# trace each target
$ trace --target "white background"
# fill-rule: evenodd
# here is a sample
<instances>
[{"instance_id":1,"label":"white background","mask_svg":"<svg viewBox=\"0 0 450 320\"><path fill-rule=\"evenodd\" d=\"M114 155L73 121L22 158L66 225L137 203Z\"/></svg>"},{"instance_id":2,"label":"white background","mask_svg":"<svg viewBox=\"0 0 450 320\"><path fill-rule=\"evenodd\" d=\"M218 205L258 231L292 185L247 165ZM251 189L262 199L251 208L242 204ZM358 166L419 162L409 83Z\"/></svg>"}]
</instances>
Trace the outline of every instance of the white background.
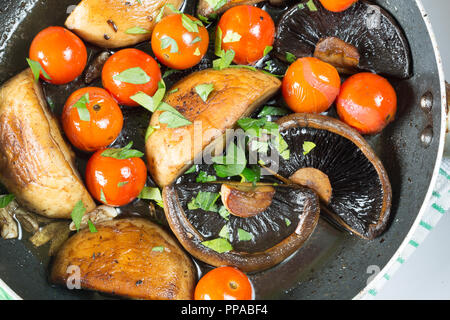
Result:
<instances>
[{"instance_id":1,"label":"white background","mask_svg":"<svg viewBox=\"0 0 450 320\"><path fill-rule=\"evenodd\" d=\"M377 300L388 299L450 299L450 212L446 214L427 238L404 264L387 284L379 293L376 298ZM422 0L426 10L430 16L434 31L436 35L444 65L444 71L448 81L450 76L450 0Z\"/></svg>"}]
</instances>

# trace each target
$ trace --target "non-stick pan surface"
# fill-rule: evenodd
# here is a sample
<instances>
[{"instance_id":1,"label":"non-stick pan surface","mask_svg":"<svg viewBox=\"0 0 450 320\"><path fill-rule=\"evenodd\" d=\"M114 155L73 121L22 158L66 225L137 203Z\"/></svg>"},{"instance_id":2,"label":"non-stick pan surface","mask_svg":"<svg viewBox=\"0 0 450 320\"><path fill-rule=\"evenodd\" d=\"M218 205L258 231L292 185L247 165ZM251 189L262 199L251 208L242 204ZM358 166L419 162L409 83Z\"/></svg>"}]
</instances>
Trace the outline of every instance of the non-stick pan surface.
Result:
<instances>
[{"instance_id":1,"label":"non-stick pan surface","mask_svg":"<svg viewBox=\"0 0 450 320\"><path fill-rule=\"evenodd\" d=\"M441 85L443 80L439 76L439 66L431 38L416 1L412 0L380 0L375 2L394 15L404 30L411 47L414 77L404 81L393 81L399 97L399 108L397 120L378 136L368 139L383 162L389 175L393 190L392 220L388 230L377 240L365 241L336 229L322 219L312 237L304 247L282 264L268 271L251 275L259 299L351 299L366 286L374 265L383 268L395 253L411 228L421 209L429 190L443 141L442 135ZM0 84L27 67L26 60L30 43L37 32L51 25L63 25L67 15L67 9L78 1L68 0L1 0L0 8ZM83 299L106 298L96 293L83 291L70 291L64 288L52 287L47 280L48 256L32 248L26 240L0 240L0 277L23 299ZM124 133L117 143L140 136L147 126L150 114L143 109L124 110L127 124ZM56 105L55 113L59 115L64 102L71 92L84 85L81 80L69 85L58 87L45 86L45 90ZM422 96L426 93L434 99L431 111L424 111L421 107ZM431 143L424 143L423 131L433 133ZM186 10L193 12L197 1L187 0ZM81 170L88 155L78 154ZM276 19L282 14L282 9L269 10ZM171 76L169 84L187 73ZM149 43L137 46L143 50L150 50ZM143 139L137 142L137 148L143 148ZM208 60L199 67L208 68Z\"/></svg>"}]
</instances>

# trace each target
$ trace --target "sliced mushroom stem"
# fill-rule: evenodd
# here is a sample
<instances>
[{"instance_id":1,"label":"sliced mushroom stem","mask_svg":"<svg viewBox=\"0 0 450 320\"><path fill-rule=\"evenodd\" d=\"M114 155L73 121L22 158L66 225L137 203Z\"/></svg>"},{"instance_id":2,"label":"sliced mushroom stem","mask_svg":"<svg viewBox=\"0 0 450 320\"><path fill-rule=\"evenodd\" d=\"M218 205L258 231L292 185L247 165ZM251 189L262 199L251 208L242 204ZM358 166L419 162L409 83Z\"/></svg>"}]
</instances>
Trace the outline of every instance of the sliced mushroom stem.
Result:
<instances>
[{"instance_id":1,"label":"sliced mushroom stem","mask_svg":"<svg viewBox=\"0 0 450 320\"><path fill-rule=\"evenodd\" d=\"M16 239L18 236L18 228L17 224L13 218L13 217L5 208L1 208L0 211L0 227L1 231L0 234L3 239Z\"/></svg>"},{"instance_id":2,"label":"sliced mushroom stem","mask_svg":"<svg viewBox=\"0 0 450 320\"><path fill-rule=\"evenodd\" d=\"M330 181L327 175L321 171L317 169L313 168L302 168L295 172L289 179L295 183L309 188L316 192L322 201L326 203L330 202L332 195L332 189Z\"/></svg>"},{"instance_id":3,"label":"sliced mushroom stem","mask_svg":"<svg viewBox=\"0 0 450 320\"><path fill-rule=\"evenodd\" d=\"M328 37L320 40L317 44L315 49L314 56L315 57L334 66L341 73L348 74L352 74L357 72L360 58L360 55L356 47L338 38L334 37Z\"/></svg>"},{"instance_id":4,"label":"sliced mushroom stem","mask_svg":"<svg viewBox=\"0 0 450 320\"><path fill-rule=\"evenodd\" d=\"M255 216L263 212L271 205L275 190L272 186L263 186L233 185L222 184L221 191L222 202L230 213L239 217L246 218Z\"/></svg>"}]
</instances>

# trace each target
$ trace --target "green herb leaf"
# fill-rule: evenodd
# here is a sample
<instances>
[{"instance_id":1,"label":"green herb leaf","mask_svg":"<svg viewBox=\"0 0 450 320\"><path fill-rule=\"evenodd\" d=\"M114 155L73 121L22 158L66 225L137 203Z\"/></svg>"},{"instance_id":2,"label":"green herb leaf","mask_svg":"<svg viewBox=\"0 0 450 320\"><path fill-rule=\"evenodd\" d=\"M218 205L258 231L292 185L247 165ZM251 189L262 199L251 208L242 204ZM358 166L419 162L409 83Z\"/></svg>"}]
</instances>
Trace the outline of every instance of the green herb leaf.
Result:
<instances>
[{"instance_id":1,"label":"green herb leaf","mask_svg":"<svg viewBox=\"0 0 450 320\"><path fill-rule=\"evenodd\" d=\"M152 126L150 124L146 131L145 137L145 141L147 141L150 136L157 130L160 129L160 126Z\"/></svg>"},{"instance_id":2,"label":"green herb leaf","mask_svg":"<svg viewBox=\"0 0 450 320\"><path fill-rule=\"evenodd\" d=\"M180 72L180 70L173 69L170 69L166 70L162 77L163 79L175 73Z\"/></svg>"},{"instance_id":3,"label":"green herb leaf","mask_svg":"<svg viewBox=\"0 0 450 320\"><path fill-rule=\"evenodd\" d=\"M107 202L103 189L100 189L100 199L103 203L107 204Z\"/></svg>"},{"instance_id":4,"label":"green herb leaf","mask_svg":"<svg viewBox=\"0 0 450 320\"><path fill-rule=\"evenodd\" d=\"M225 36L222 41L224 42L222 43L230 43L239 42L242 37L240 34L231 30L228 30Z\"/></svg>"},{"instance_id":5,"label":"green herb leaf","mask_svg":"<svg viewBox=\"0 0 450 320\"><path fill-rule=\"evenodd\" d=\"M182 24L187 31L189 32L198 33L199 31L198 27L201 26L203 26L202 22L198 20L193 20L188 16L184 14L182 14Z\"/></svg>"},{"instance_id":6,"label":"green herb leaf","mask_svg":"<svg viewBox=\"0 0 450 320\"><path fill-rule=\"evenodd\" d=\"M138 26L137 26L130 28L125 31L126 34L131 34L135 35L140 34L146 34L150 33L150 31L145 29Z\"/></svg>"},{"instance_id":7,"label":"green herb leaf","mask_svg":"<svg viewBox=\"0 0 450 320\"><path fill-rule=\"evenodd\" d=\"M235 143L231 143L228 147L226 152L227 156L216 157L211 160L215 163L214 166L217 176L224 178L226 177L239 176L243 172L246 167L247 163L245 152L242 148L237 146Z\"/></svg>"},{"instance_id":8,"label":"green herb leaf","mask_svg":"<svg viewBox=\"0 0 450 320\"><path fill-rule=\"evenodd\" d=\"M260 181L261 173L261 168L257 166L255 166L251 168L245 168L241 174L241 176L243 179L242 183L243 182L247 182L251 183Z\"/></svg>"},{"instance_id":9,"label":"green herb leaf","mask_svg":"<svg viewBox=\"0 0 450 320\"><path fill-rule=\"evenodd\" d=\"M221 206L218 213L219 213L220 216L224 219L228 221L229 219L229 217L231 213L227 210L225 206Z\"/></svg>"},{"instance_id":10,"label":"green herb leaf","mask_svg":"<svg viewBox=\"0 0 450 320\"><path fill-rule=\"evenodd\" d=\"M128 145L123 148L115 148L107 149L100 154L104 157L108 157L117 159L121 160L133 158L140 158L144 156L144 153L140 152L141 151L131 149L132 145L133 147L133 142L130 142Z\"/></svg>"},{"instance_id":11,"label":"green herb leaf","mask_svg":"<svg viewBox=\"0 0 450 320\"><path fill-rule=\"evenodd\" d=\"M227 224L225 224L222 228L219 233L219 237L222 238L229 240L230 236L229 228Z\"/></svg>"},{"instance_id":12,"label":"green herb leaf","mask_svg":"<svg viewBox=\"0 0 450 320\"><path fill-rule=\"evenodd\" d=\"M157 246L152 248L152 252L164 252L164 249L166 249L162 246Z\"/></svg>"},{"instance_id":13,"label":"green herb leaf","mask_svg":"<svg viewBox=\"0 0 450 320\"><path fill-rule=\"evenodd\" d=\"M206 0L207 3L212 7L214 11L216 11L222 7L227 3L227 0Z\"/></svg>"},{"instance_id":14,"label":"green herb leaf","mask_svg":"<svg viewBox=\"0 0 450 320\"><path fill-rule=\"evenodd\" d=\"M73 106L73 107L77 109L79 117L81 121L90 121L90 113L88 109L87 110L87 106L89 103L89 94L87 93L81 97Z\"/></svg>"},{"instance_id":15,"label":"green herb leaf","mask_svg":"<svg viewBox=\"0 0 450 320\"><path fill-rule=\"evenodd\" d=\"M184 173L187 174L188 174L196 172L196 165L193 166Z\"/></svg>"},{"instance_id":16,"label":"green herb leaf","mask_svg":"<svg viewBox=\"0 0 450 320\"><path fill-rule=\"evenodd\" d=\"M288 228L291 224L291 221L287 218L283 219L285 220L285 223Z\"/></svg>"},{"instance_id":17,"label":"green herb leaf","mask_svg":"<svg viewBox=\"0 0 450 320\"><path fill-rule=\"evenodd\" d=\"M306 4L306 5L311 12L313 12L318 11L318 10L313 0L309 0Z\"/></svg>"},{"instance_id":18,"label":"green herb leaf","mask_svg":"<svg viewBox=\"0 0 450 320\"><path fill-rule=\"evenodd\" d=\"M208 18L202 15L198 15L198 19L202 21L202 22L206 24L210 24L211 23Z\"/></svg>"},{"instance_id":19,"label":"green herb leaf","mask_svg":"<svg viewBox=\"0 0 450 320\"><path fill-rule=\"evenodd\" d=\"M96 233L98 232L95 226L91 220L88 220L88 226L91 233Z\"/></svg>"},{"instance_id":20,"label":"green herb leaf","mask_svg":"<svg viewBox=\"0 0 450 320\"><path fill-rule=\"evenodd\" d=\"M223 253L228 252L233 250L233 246L229 243L227 239L221 238L217 238L219 239L215 239L202 242L201 244L206 247L219 253Z\"/></svg>"},{"instance_id":21,"label":"green herb leaf","mask_svg":"<svg viewBox=\"0 0 450 320\"><path fill-rule=\"evenodd\" d=\"M197 85L195 88L195 90L204 102L206 102L211 92L214 91L214 86L211 82L211 84L205 84Z\"/></svg>"},{"instance_id":22,"label":"green herb leaf","mask_svg":"<svg viewBox=\"0 0 450 320\"><path fill-rule=\"evenodd\" d=\"M297 57L293 54L289 52L286 52L286 58L287 62L292 63L296 61L297 59Z\"/></svg>"},{"instance_id":23,"label":"green herb leaf","mask_svg":"<svg viewBox=\"0 0 450 320\"><path fill-rule=\"evenodd\" d=\"M77 202L74 208L71 213L71 216L72 220L74 223L77 231L81 230L80 229L82 219L86 211L86 209L84 206L83 202L81 200Z\"/></svg>"},{"instance_id":24,"label":"green herb leaf","mask_svg":"<svg viewBox=\"0 0 450 320\"><path fill-rule=\"evenodd\" d=\"M196 182L201 183L212 182L217 180L216 176L206 174L208 173L204 171L200 171L199 174L196 179Z\"/></svg>"},{"instance_id":25,"label":"green herb leaf","mask_svg":"<svg viewBox=\"0 0 450 320\"><path fill-rule=\"evenodd\" d=\"M162 102L158 108L158 110L165 111L159 117L159 121L162 123L167 124L168 128L176 128L186 126L192 124L192 122L187 119L179 112L174 108L166 103Z\"/></svg>"},{"instance_id":26,"label":"green herb leaf","mask_svg":"<svg viewBox=\"0 0 450 320\"><path fill-rule=\"evenodd\" d=\"M224 55L224 51L222 49L222 36L223 36L221 28L218 26L216 30L215 41L215 55L221 57Z\"/></svg>"},{"instance_id":27,"label":"green herb leaf","mask_svg":"<svg viewBox=\"0 0 450 320\"><path fill-rule=\"evenodd\" d=\"M48 80L51 80L51 78L42 67L40 63L37 61L32 60L28 58L26 59L31 69L34 76L34 78L36 82L39 80L41 72L42 72L43 76Z\"/></svg>"},{"instance_id":28,"label":"green herb leaf","mask_svg":"<svg viewBox=\"0 0 450 320\"><path fill-rule=\"evenodd\" d=\"M124 186L128 184L130 182L128 181L122 181L124 182L119 182L118 185L119 188Z\"/></svg>"},{"instance_id":29,"label":"green herb leaf","mask_svg":"<svg viewBox=\"0 0 450 320\"><path fill-rule=\"evenodd\" d=\"M165 36L161 38L161 49L163 49L163 50L168 48L171 47L170 52L171 53L176 53L180 50L179 49L177 42L172 38L168 36Z\"/></svg>"},{"instance_id":30,"label":"green herb leaf","mask_svg":"<svg viewBox=\"0 0 450 320\"><path fill-rule=\"evenodd\" d=\"M132 84L144 84L148 83L151 79L144 70L139 67L134 67L136 68L132 68L122 71L121 73L114 76L113 75L113 80Z\"/></svg>"},{"instance_id":31,"label":"green herb leaf","mask_svg":"<svg viewBox=\"0 0 450 320\"><path fill-rule=\"evenodd\" d=\"M315 148L316 148L316 144L312 142L308 141L305 141L303 144L303 155L307 155L308 154Z\"/></svg>"},{"instance_id":32,"label":"green herb leaf","mask_svg":"<svg viewBox=\"0 0 450 320\"><path fill-rule=\"evenodd\" d=\"M143 188L143 189L139 195L138 198L140 199L151 200L156 202L159 206L163 208L164 207L161 192L159 188L147 187L147 186Z\"/></svg>"},{"instance_id":33,"label":"green herb leaf","mask_svg":"<svg viewBox=\"0 0 450 320\"><path fill-rule=\"evenodd\" d=\"M8 206L15 198L15 195L13 194L7 194L9 195L5 195L0 198L0 208L4 208Z\"/></svg>"},{"instance_id":34,"label":"green herb leaf","mask_svg":"<svg viewBox=\"0 0 450 320\"><path fill-rule=\"evenodd\" d=\"M191 45L199 42L202 41L202 38L198 36L192 40Z\"/></svg>"},{"instance_id":35,"label":"green herb leaf","mask_svg":"<svg viewBox=\"0 0 450 320\"><path fill-rule=\"evenodd\" d=\"M264 56L268 55L273 49L273 46L266 46L264 50L263 55Z\"/></svg>"},{"instance_id":36,"label":"green herb leaf","mask_svg":"<svg viewBox=\"0 0 450 320\"><path fill-rule=\"evenodd\" d=\"M253 239L253 235L250 233L240 228L238 228L238 237L239 241L249 241Z\"/></svg>"},{"instance_id":37,"label":"green herb leaf","mask_svg":"<svg viewBox=\"0 0 450 320\"><path fill-rule=\"evenodd\" d=\"M227 68L230 67L230 66L234 59L235 55L235 51L231 49L227 51L222 50L222 53L220 58L213 61L213 68L216 70L222 70Z\"/></svg>"},{"instance_id":38,"label":"green herb leaf","mask_svg":"<svg viewBox=\"0 0 450 320\"><path fill-rule=\"evenodd\" d=\"M265 106L262 110L258 115L258 118L260 118L268 116L282 116L288 114L288 112L286 109L277 107L269 106Z\"/></svg>"},{"instance_id":39,"label":"green herb leaf","mask_svg":"<svg viewBox=\"0 0 450 320\"><path fill-rule=\"evenodd\" d=\"M217 207L216 202L219 199L220 195L219 193L206 192L200 191L195 198L194 197L188 205L188 209L191 210L201 209L205 211L215 212L219 212Z\"/></svg>"},{"instance_id":40,"label":"green herb leaf","mask_svg":"<svg viewBox=\"0 0 450 320\"><path fill-rule=\"evenodd\" d=\"M134 101L151 112L154 112L156 108L155 107L153 102L153 98L143 92L139 92L129 98Z\"/></svg>"},{"instance_id":41,"label":"green herb leaf","mask_svg":"<svg viewBox=\"0 0 450 320\"><path fill-rule=\"evenodd\" d=\"M201 54L199 47L198 49L197 47L193 54L196 56L200 56Z\"/></svg>"}]
</instances>

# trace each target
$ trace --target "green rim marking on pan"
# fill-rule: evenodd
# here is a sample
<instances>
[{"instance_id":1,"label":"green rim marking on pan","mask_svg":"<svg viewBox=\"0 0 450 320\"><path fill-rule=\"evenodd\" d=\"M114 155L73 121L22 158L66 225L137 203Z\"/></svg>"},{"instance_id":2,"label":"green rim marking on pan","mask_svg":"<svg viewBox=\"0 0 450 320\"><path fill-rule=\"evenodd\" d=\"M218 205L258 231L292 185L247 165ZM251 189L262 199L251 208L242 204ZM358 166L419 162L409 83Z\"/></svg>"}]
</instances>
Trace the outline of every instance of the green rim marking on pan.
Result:
<instances>
[{"instance_id":1,"label":"green rim marking on pan","mask_svg":"<svg viewBox=\"0 0 450 320\"><path fill-rule=\"evenodd\" d=\"M421 226L428 230L431 230L433 227L424 221L423 220L420 222L420 226Z\"/></svg>"},{"instance_id":2,"label":"green rim marking on pan","mask_svg":"<svg viewBox=\"0 0 450 320\"><path fill-rule=\"evenodd\" d=\"M440 172L441 175L445 177L449 180L450 180L450 176L445 170L441 168L439 172Z\"/></svg>"},{"instance_id":3,"label":"green rim marking on pan","mask_svg":"<svg viewBox=\"0 0 450 320\"><path fill-rule=\"evenodd\" d=\"M13 299L1 286L0 289L0 300L13 300Z\"/></svg>"},{"instance_id":4,"label":"green rim marking on pan","mask_svg":"<svg viewBox=\"0 0 450 320\"><path fill-rule=\"evenodd\" d=\"M437 191L433 191L432 195L437 198L441 198L441 196Z\"/></svg>"},{"instance_id":5,"label":"green rim marking on pan","mask_svg":"<svg viewBox=\"0 0 450 320\"><path fill-rule=\"evenodd\" d=\"M401 265L402 264L406 261L401 257L398 257L397 259L397 263L398 261Z\"/></svg>"},{"instance_id":6,"label":"green rim marking on pan","mask_svg":"<svg viewBox=\"0 0 450 320\"><path fill-rule=\"evenodd\" d=\"M419 246L419 243L415 242L417 241L411 240L410 239L409 244L416 248Z\"/></svg>"},{"instance_id":7,"label":"green rim marking on pan","mask_svg":"<svg viewBox=\"0 0 450 320\"><path fill-rule=\"evenodd\" d=\"M391 279L389 275L386 273L386 275L385 273L383 277L387 280L390 280Z\"/></svg>"},{"instance_id":8,"label":"green rim marking on pan","mask_svg":"<svg viewBox=\"0 0 450 320\"><path fill-rule=\"evenodd\" d=\"M375 296L376 296L378 292L374 289L370 289L368 292L370 295Z\"/></svg>"},{"instance_id":9,"label":"green rim marking on pan","mask_svg":"<svg viewBox=\"0 0 450 320\"><path fill-rule=\"evenodd\" d=\"M445 211L442 207L435 203L432 204L432 208L433 208L442 214L445 214Z\"/></svg>"}]
</instances>

